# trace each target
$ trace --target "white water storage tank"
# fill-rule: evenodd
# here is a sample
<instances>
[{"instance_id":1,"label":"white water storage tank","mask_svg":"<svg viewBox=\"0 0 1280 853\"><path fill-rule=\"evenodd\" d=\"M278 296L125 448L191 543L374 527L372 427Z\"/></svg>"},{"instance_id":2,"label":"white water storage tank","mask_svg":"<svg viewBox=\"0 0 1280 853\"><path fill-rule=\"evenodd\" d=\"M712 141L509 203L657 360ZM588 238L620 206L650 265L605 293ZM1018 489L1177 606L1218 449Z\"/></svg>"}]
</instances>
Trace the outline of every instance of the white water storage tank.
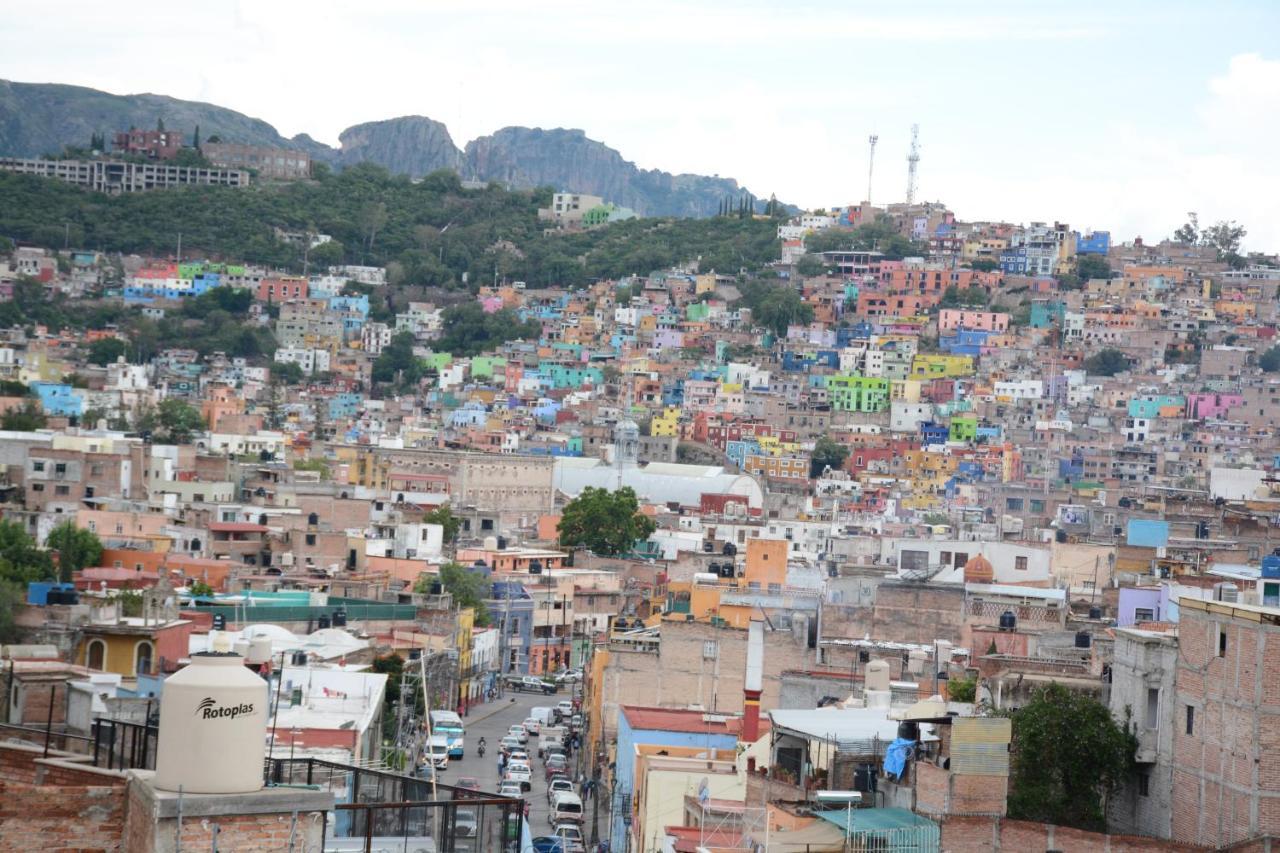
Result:
<instances>
[{"instance_id":1,"label":"white water storage tank","mask_svg":"<svg viewBox=\"0 0 1280 853\"><path fill-rule=\"evenodd\" d=\"M199 653L191 656L191 664L165 680L160 715L155 784L158 789L191 793L251 793L262 789L268 709L267 682L244 666L244 658L234 653Z\"/></svg>"}]
</instances>

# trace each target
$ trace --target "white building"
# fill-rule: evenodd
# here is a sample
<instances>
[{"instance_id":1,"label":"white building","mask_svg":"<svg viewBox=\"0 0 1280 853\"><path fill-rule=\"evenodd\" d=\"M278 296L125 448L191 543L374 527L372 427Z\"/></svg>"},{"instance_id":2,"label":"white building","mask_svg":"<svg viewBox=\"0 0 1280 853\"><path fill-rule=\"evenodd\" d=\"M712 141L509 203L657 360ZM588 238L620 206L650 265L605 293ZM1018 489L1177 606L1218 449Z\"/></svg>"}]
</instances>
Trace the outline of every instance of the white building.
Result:
<instances>
[{"instance_id":1,"label":"white building","mask_svg":"<svg viewBox=\"0 0 1280 853\"><path fill-rule=\"evenodd\" d=\"M305 374L310 375L317 372L327 372L330 368L330 354L328 350L302 347L281 347L274 353L274 360L278 363L291 363L298 364Z\"/></svg>"}]
</instances>

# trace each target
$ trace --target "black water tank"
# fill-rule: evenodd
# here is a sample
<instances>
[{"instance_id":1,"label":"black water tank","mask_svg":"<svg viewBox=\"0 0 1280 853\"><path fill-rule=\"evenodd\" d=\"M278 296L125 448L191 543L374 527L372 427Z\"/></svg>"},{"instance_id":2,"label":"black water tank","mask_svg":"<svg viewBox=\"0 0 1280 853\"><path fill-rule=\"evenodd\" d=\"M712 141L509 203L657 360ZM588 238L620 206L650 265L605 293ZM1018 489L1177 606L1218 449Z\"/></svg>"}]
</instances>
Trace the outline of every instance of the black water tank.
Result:
<instances>
[{"instance_id":1,"label":"black water tank","mask_svg":"<svg viewBox=\"0 0 1280 853\"><path fill-rule=\"evenodd\" d=\"M409 651L409 660L414 661L418 660L421 656L421 651L417 649L413 649Z\"/></svg>"},{"instance_id":2,"label":"black water tank","mask_svg":"<svg viewBox=\"0 0 1280 853\"><path fill-rule=\"evenodd\" d=\"M496 542L498 550L506 550L508 545L508 541L506 537L502 536L496 537Z\"/></svg>"},{"instance_id":3,"label":"black water tank","mask_svg":"<svg viewBox=\"0 0 1280 853\"><path fill-rule=\"evenodd\" d=\"M543 570L543 565L541 560L534 559L530 561L528 569L529 574L542 574Z\"/></svg>"},{"instance_id":4,"label":"black water tank","mask_svg":"<svg viewBox=\"0 0 1280 853\"><path fill-rule=\"evenodd\" d=\"M871 793L876 791L876 771L874 765L863 764L858 766L855 771L853 789L860 792L867 793Z\"/></svg>"},{"instance_id":5,"label":"black water tank","mask_svg":"<svg viewBox=\"0 0 1280 853\"><path fill-rule=\"evenodd\" d=\"M291 657L291 663L295 666L306 666L307 662L307 652L299 650L294 652Z\"/></svg>"},{"instance_id":6,"label":"black water tank","mask_svg":"<svg viewBox=\"0 0 1280 853\"><path fill-rule=\"evenodd\" d=\"M75 605L79 603L79 592L73 588L62 590L63 603L69 605Z\"/></svg>"},{"instance_id":7,"label":"black water tank","mask_svg":"<svg viewBox=\"0 0 1280 853\"><path fill-rule=\"evenodd\" d=\"M1016 629L1017 620L1015 615L1011 610L1006 610L999 618L999 629L1009 631Z\"/></svg>"},{"instance_id":8,"label":"black water tank","mask_svg":"<svg viewBox=\"0 0 1280 853\"><path fill-rule=\"evenodd\" d=\"M737 552L736 545L727 541L722 549L722 555L727 556L736 556Z\"/></svg>"},{"instance_id":9,"label":"black water tank","mask_svg":"<svg viewBox=\"0 0 1280 853\"><path fill-rule=\"evenodd\" d=\"M864 649L860 649L858 652L858 659L860 663L866 663L870 662L870 654L868 650Z\"/></svg>"},{"instance_id":10,"label":"black water tank","mask_svg":"<svg viewBox=\"0 0 1280 853\"><path fill-rule=\"evenodd\" d=\"M318 525L319 518L317 513L311 512L308 516L308 526L314 526Z\"/></svg>"},{"instance_id":11,"label":"black water tank","mask_svg":"<svg viewBox=\"0 0 1280 853\"><path fill-rule=\"evenodd\" d=\"M212 618L212 629L220 631L225 630L226 626L226 620L224 614L214 614Z\"/></svg>"},{"instance_id":12,"label":"black water tank","mask_svg":"<svg viewBox=\"0 0 1280 853\"><path fill-rule=\"evenodd\" d=\"M1098 620L1103 618L1103 611L1101 607L1094 606L1089 608L1088 615L1090 619Z\"/></svg>"},{"instance_id":13,"label":"black water tank","mask_svg":"<svg viewBox=\"0 0 1280 853\"><path fill-rule=\"evenodd\" d=\"M332 619L332 623L334 627L345 627L347 623L347 614L344 608L338 608L333 612Z\"/></svg>"},{"instance_id":14,"label":"black water tank","mask_svg":"<svg viewBox=\"0 0 1280 853\"><path fill-rule=\"evenodd\" d=\"M65 604L64 594L62 590L58 588L50 588L46 594L46 605L58 605Z\"/></svg>"},{"instance_id":15,"label":"black water tank","mask_svg":"<svg viewBox=\"0 0 1280 853\"><path fill-rule=\"evenodd\" d=\"M429 594L434 595L439 595L443 594L443 584L438 581L433 581L429 586Z\"/></svg>"},{"instance_id":16,"label":"black water tank","mask_svg":"<svg viewBox=\"0 0 1280 853\"><path fill-rule=\"evenodd\" d=\"M321 614L317 620L317 629L327 629L331 627L331 620L329 614Z\"/></svg>"},{"instance_id":17,"label":"black water tank","mask_svg":"<svg viewBox=\"0 0 1280 853\"><path fill-rule=\"evenodd\" d=\"M1075 635L1075 647L1082 649L1089 648L1091 645L1091 635L1085 631L1078 631Z\"/></svg>"},{"instance_id":18,"label":"black water tank","mask_svg":"<svg viewBox=\"0 0 1280 853\"><path fill-rule=\"evenodd\" d=\"M915 741L919 739L919 728L918 723L911 721L903 721L898 724L897 737L903 739Z\"/></svg>"}]
</instances>

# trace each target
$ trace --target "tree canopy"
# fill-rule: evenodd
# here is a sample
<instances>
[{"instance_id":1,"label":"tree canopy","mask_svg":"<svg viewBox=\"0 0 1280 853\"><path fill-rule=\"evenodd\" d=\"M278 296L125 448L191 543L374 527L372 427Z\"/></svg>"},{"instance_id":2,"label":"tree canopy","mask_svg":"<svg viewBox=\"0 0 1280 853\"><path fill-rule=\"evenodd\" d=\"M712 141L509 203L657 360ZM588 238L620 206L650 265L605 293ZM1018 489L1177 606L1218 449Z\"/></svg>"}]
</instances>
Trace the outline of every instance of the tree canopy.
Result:
<instances>
[{"instance_id":1,"label":"tree canopy","mask_svg":"<svg viewBox=\"0 0 1280 853\"><path fill-rule=\"evenodd\" d=\"M446 308L442 313L443 334L434 346L437 351L448 352L456 356L472 356L495 349L508 341L520 339L537 341L541 335L541 325L532 321L521 321L515 311L506 308L488 314L480 303L472 301Z\"/></svg>"},{"instance_id":2,"label":"tree canopy","mask_svg":"<svg viewBox=\"0 0 1280 853\"><path fill-rule=\"evenodd\" d=\"M842 468L848 456L849 448L826 435L822 435L816 442L810 457L810 477L815 478L820 476L827 467L836 470Z\"/></svg>"},{"instance_id":3,"label":"tree canopy","mask_svg":"<svg viewBox=\"0 0 1280 853\"><path fill-rule=\"evenodd\" d=\"M584 547L599 555L616 556L631 551L637 541L647 539L657 527L653 520L639 512L639 504L635 491L627 486L613 492L603 488L587 487L578 496L567 503L558 526L561 545Z\"/></svg>"},{"instance_id":4,"label":"tree canopy","mask_svg":"<svg viewBox=\"0 0 1280 853\"><path fill-rule=\"evenodd\" d=\"M1135 745L1133 735L1115 721L1106 706L1091 697L1053 683L1037 691L1029 703L1012 714L1012 762L1008 806L1009 818L1044 822L1094 831L1104 829L1106 797L1115 792L1131 769Z\"/></svg>"},{"instance_id":5,"label":"tree canopy","mask_svg":"<svg viewBox=\"0 0 1280 853\"><path fill-rule=\"evenodd\" d=\"M454 542L457 538L462 526L462 520L455 515L449 505L446 503L424 514L423 522L429 524L440 524L443 529L443 539L446 544Z\"/></svg>"},{"instance_id":6,"label":"tree canopy","mask_svg":"<svg viewBox=\"0 0 1280 853\"><path fill-rule=\"evenodd\" d=\"M401 389L414 387L425 373L422 361L413 353L414 337L411 332L405 331L396 334L374 361L371 374L372 381L376 383L392 384Z\"/></svg>"},{"instance_id":7,"label":"tree canopy","mask_svg":"<svg viewBox=\"0 0 1280 853\"><path fill-rule=\"evenodd\" d=\"M793 324L806 324L812 322L814 314L812 306L804 302L799 293L792 287L775 279L753 279L738 285L744 303L751 311L754 324L772 331L780 337L785 335L789 326Z\"/></svg>"},{"instance_id":8,"label":"tree canopy","mask_svg":"<svg viewBox=\"0 0 1280 853\"><path fill-rule=\"evenodd\" d=\"M484 627L491 623L485 600L489 594L488 583L483 575L451 560L441 565L438 577L426 575L420 578L414 589L420 593L426 592L432 582L438 580L446 591L452 595L454 603L461 607L472 607L475 612L475 626Z\"/></svg>"},{"instance_id":9,"label":"tree canopy","mask_svg":"<svg viewBox=\"0 0 1280 853\"><path fill-rule=\"evenodd\" d=\"M1086 254L1078 257L1076 265L1076 275L1083 280L1100 279L1110 279L1112 275L1112 270L1104 255Z\"/></svg>"},{"instance_id":10,"label":"tree canopy","mask_svg":"<svg viewBox=\"0 0 1280 853\"><path fill-rule=\"evenodd\" d=\"M46 540L46 545L50 550L58 552L58 572L60 580L69 582L72 572L99 565L103 550L102 543L96 534L88 530L79 528L71 520L58 525L51 530Z\"/></svg>"},{"instance_id":11,"label":"tree canopy","mask_svg":"<svg viewBox=\"0 0 1280 853\"><path fill-rule=\"evenodd\" d=\"M1111 348L1105 348L1085 360L1084 365L1089 374L1104 376L1113 376L1129 369L1129 360L1121 351Z\"/></svg>"},{"instance_id":12,"label":"tree canopy","mask_svg":"<svg viewBox=\"0 0 1280 853\"><path fill-rule=\"evenodd\" d=\"M1270 373L1280 372L1280 346L1273 346L1264 352L1259 359L1259 365L1263 371Z\"/></svg>"}]
</instances>

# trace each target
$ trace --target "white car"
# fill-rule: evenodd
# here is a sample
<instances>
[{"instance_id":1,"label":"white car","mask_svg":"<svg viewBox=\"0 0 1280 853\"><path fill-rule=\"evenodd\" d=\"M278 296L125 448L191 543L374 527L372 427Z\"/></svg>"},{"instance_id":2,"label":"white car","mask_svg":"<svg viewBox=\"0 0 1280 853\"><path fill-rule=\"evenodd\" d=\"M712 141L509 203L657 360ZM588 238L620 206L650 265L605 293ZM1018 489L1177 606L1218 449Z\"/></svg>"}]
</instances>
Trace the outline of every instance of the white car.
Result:
<instances>
[{"instance_id":1,"label":"white car","mask_svg":"<svg viewBox=\"0 0 1280 853\"><path fill-rule=\"evenodd\" d=\"M554 777L549 782L547 792L547 800L549 805L553 802L555 795L561 792L574 792L574 785L567 777Z\"/></svg>"},{"instance_id":2,"label":"white car","mask_svg":"<svg viewBox=\"0 0 1280 853\"><path fill-rule=\"evenodd\" d=\"M475 837L478 827L478 822L475 810L471 809L456 809L454 819L455 835L459 837Z\"/></svg>"},{"instance_id":3,"label":"white car","mask_svg":"<svg viewBox=\"0 0 1280 853\"><path fill-rule=\"evenodd\" d=\"M539 736L541 729L541 724L538 719L531 717L524 720L522 724L527 734L531 736Z\"/></svg>"},{"instance_id":4,"label":"white car","mask_svg":"<svg viewBox=\"0 0 1280 853\"><path fill-rule=\"evenodd\" d=\"M508 754L508 761L511 763L520 763L529 764L529 755L527 751L523 749L513 749Z\"/></svg>"},{"instance_id":5,"label":"white car","mask_svg":"<svg viewBox=\"0 0 1280 853\"><path fill-rule=\"evenodd\" d=\"M560 700L556 706L556 710L561 716L564 719L571 717L574 712L572 700Z\"/></svg>"},{"instance_id":6,"label":"white car","mask_svg":"<svg viewBox=\"0 0 1280 853\"><path fill-rule=\"evenodd\" d=\"M515 737L521 744L527 744L529 737L529 733L522 724L520 725L514 725L509 728L507 735L511 737Z\"/></svg>"},{"instance_id":7,"label":"white car","mask_svg":"<svg viewBox=\"0 0 1280 853\"><path fill-rule=\"evenodd\" d=\"M530 766L525 763L514 762L507 767L504 779L508 781L516 782L522 785L526 790L532 786L532 772Z\"/></svg>"},{"instance_id":8,"label":"white car","mask_svg":"<svg viewBox=\"0 0 1280 853\"><path fill-rule=\"evenodd\" d=\"M522 798L524 793L523 789L520 783L516 781L505 781L501 783L498 794L502 797Z\"/></svg>"},{"instance_id":9,"label":"white car","mask_svg":"<svg viewBox=\"0 0 1280 853\"><path fill-rule=\"evenodd\" d=\"M437 770L447 770L449 762L448 745L442 737L438 740L433 739L427 748L427 760L434 765Z\"/></svg>"},{"instance_id":10,"label":"white car","mask_svg":"<svg viewBox=\"0 0 1280 853\"><path fill-rule=\"evenodd\" d=\"M574 824L562 822L555 825L552 835L561 840L565 853L578 852L585 850L585 843L581 829Z\"/></svg>"}]
</instances>

